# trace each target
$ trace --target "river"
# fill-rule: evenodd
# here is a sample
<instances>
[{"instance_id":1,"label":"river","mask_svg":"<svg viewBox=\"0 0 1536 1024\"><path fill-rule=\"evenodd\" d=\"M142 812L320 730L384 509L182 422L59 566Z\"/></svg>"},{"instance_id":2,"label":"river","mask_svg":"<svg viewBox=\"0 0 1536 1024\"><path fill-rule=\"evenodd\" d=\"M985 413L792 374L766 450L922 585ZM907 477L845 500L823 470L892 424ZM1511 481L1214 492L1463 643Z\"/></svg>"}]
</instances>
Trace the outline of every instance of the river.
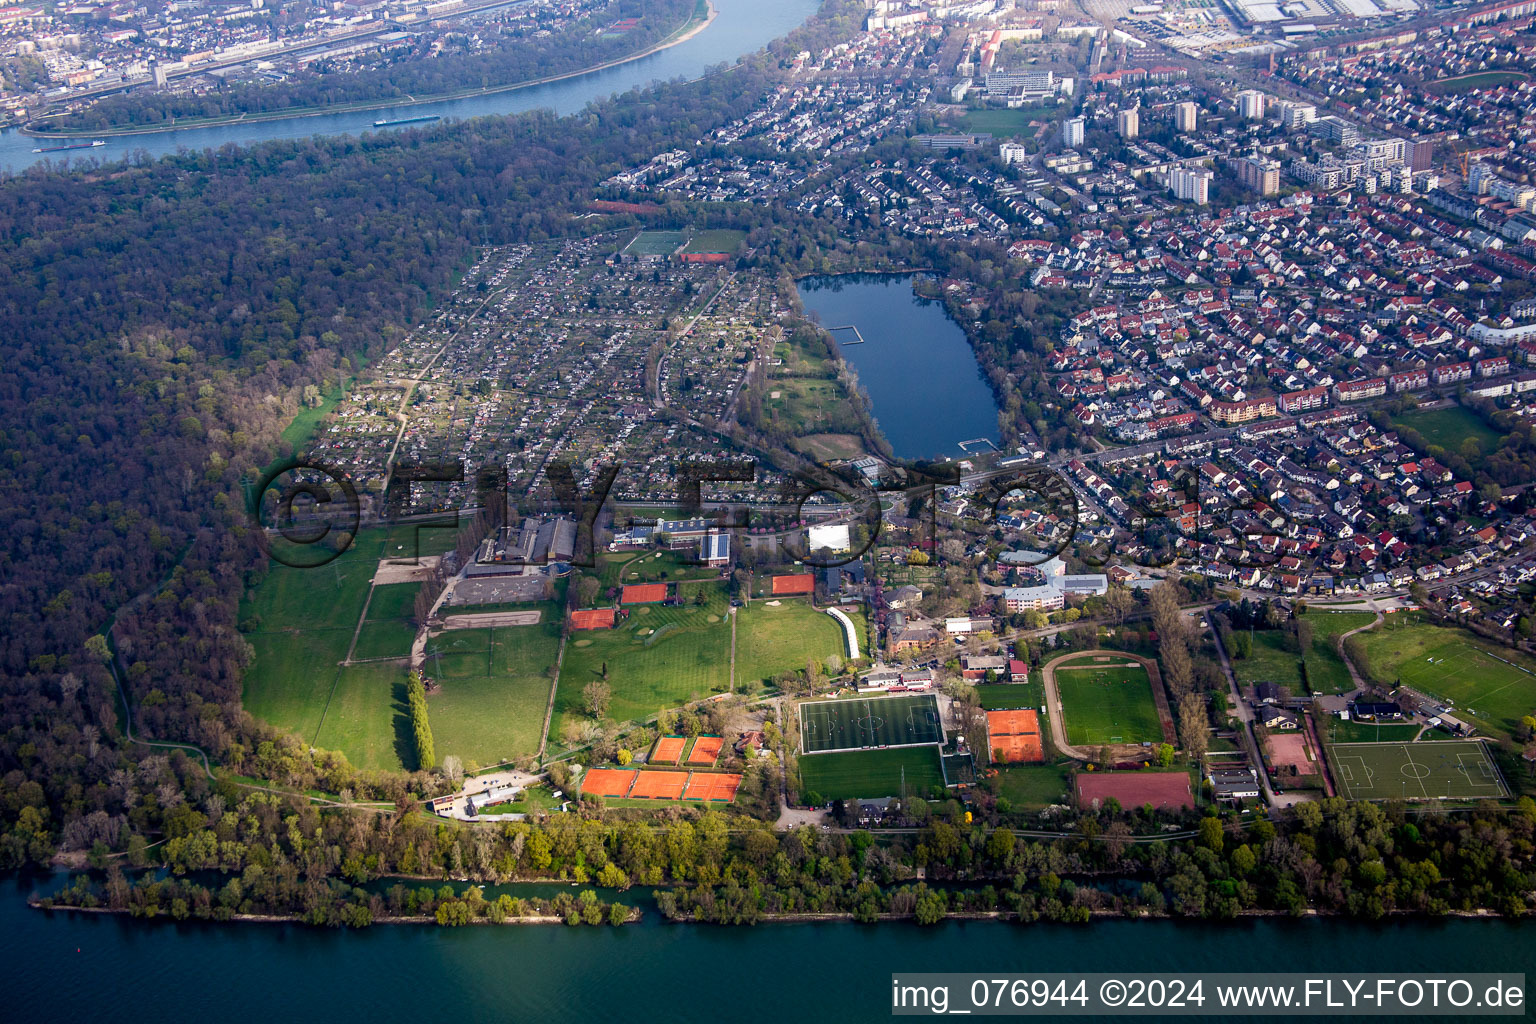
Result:
<instances>
[{"instance_id":1,"label":"river","mask_svg":"<svg viewBox=\"0 0 1536 1024\"><path fill-rule=\"evenodd\" d=\"M823 327L832 329L845 360L854 367L871 400L873 413L897 457L914 459L963 454L962 443L972 452L991 451L999 438L997 420L998 406L962 328L950 318L940 303L918 297L912 290L912 274L851 274L805 278L797 286L805 310L816 315ZM852 325L863 342L858 342L852 330L835 330Z\"/></svg>"},{"instance_id":2,"label":"river","mask_svg":"<svg viewBox=\"0 0 1536 1024\"><path fill-rule=\"evenodd\" d=\"M51 154L33 154L34 147L58 144L30 137L14 129L0 132L0 170L17 171L43 160L76 165L96 160L115 161L143 151L157 157L184 149L195 150L276 139L296 139L319 135L356 134L374 130L373 121L432 115L460 119L548 108L561 115L579 111L589 103L661 80L700 77L711 67L736 61L804 23L819 6L818 0L714 0L718 16L698 34L675 46L625 64L544 85L439 102L338 113L321 113L288 119L245 124L235 123L180 131L172 130L127 136L103 136L105 147Z\"/></svg>"},{"instance_id":3,"label":"river","mask_svg":"<svg viewBox=\"0 0 1536 1024\"><path fill-rule=\"evenodd\" d=\"M1398 921L1380 926L1337 920L1253 919L1231 924L1103 920L1081 927L957 921L926 929L910 924L783 924L736 928L665 924L652 909L641 923L616 929L555 926L478 926L452 930L423 926L376 926L358 933L266 924L213 925L31 910L22 898L60 883L46 879L0 883L0 980L5 981L3 1017L9 1021L243 1021L411 1022L431 1020L575 1022L619 1019L629 1024L734 1020L871 1021L887 1019L891 972L940 971L1404 971L1526 971L1531 962L1531 928L1497 920Z\"/></svg>"}]
</instances>

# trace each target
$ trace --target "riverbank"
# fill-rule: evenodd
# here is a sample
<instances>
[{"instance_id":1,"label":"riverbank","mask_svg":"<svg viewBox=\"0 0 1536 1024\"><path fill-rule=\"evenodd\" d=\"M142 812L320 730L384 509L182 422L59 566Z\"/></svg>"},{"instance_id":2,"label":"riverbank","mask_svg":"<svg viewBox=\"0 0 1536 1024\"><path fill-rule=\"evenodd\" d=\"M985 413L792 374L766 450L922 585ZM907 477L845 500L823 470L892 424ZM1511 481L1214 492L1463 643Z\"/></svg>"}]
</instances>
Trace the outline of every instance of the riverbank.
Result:
<instances>
[{"instance_id":1,"label":"riverbank","mask_svg":"<svg viewBox=\"0 0 1536 1024\"><path fill-rule=\"evenodd\" d=\"M89 907L58 903L40 897L27 900L27 905L33 909L51 913L57 911L73 913L136 917L144 919L145 915L135 915L129 908ZM472 917L458 923L454 926L497 925L553 925L572 926L564 917L543 914L512 917L494 920L489 917ZM236 913L222 919L204 918L189 914L189 918L216 924L227 923L301 925L308 923L299 915L247 914ZM444 926L433 917L425 915L407 915L373 918L368 925L428 925L435 928ZM625 920L616 924L605 919L600 925L588 925L588 927L613 927L641 923L644 913L637 908L630 908L630 913ZM170 913L162 910L153 917L173 917Z\"/></svg>"},{"instance_id":2,"label":"riverbank","mask_svg":"<svg viewBox=\"0 0 1536 1024\"><path fill-rule=\"evenodd\" d=\"M707 0L705 17L692 16L664 39L641 51L613 60L563 73L499 86L463 90L420 97L409 97L251 114L244 113L212 118L189 119L167 124L98 129L47 128L34 121L21 126L19 133L42 140L67 140L85 138L118 138L237 125L269 123L326 115L364 112L387 109L408 108L519 91L590 75L637 61L689 41L710 26L719 14L712 0Z\"/></svg>"}]
</instances>

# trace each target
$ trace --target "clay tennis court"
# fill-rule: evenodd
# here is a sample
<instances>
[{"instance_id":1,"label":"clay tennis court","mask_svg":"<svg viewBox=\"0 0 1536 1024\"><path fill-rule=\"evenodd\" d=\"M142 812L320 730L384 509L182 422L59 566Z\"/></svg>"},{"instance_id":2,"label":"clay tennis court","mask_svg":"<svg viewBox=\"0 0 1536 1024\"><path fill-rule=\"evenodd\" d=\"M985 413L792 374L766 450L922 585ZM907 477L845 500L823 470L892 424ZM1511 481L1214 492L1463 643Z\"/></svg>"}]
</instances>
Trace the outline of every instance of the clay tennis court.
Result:
<instances>
[{"instance_id":1,"label":"clay tennis court","mask_svg":"<svg viewBox=\"0 0 1536 1024\"><path fill-rule=\"evenodd\" d=\"M629 794L630 798L662 799L675 800L682 798L688 779L688 773L679 771L640 771Z\"/></svg>"},{"instance_id":2,"label":"clay tennis court","mask_svg":"<svg viewBox=\"0 0 1536 1024\"><path fill-rule=\"evenodd\" d=\"M815 587L814 576L809 573L774 576L772 580L771 589L772 594L776 596L806 594L813 594Z\"/></svg>"},{"instance_id":3,"label":"clay tennis court","mask_svg":"<svg viewBox=\"0 0 1536 1024\"><path fill-rule=\"evenodd\" d=\"M713 765L717 759L723 746L723 738L711 736L700 736L696 740L692 750L687 759L687 765Z\"/></svg>"},{"instance_id":4,"label":"clay tennis court","mask_svg":"<svg viewBox=\"0 0 1536 1024\"><path fill-rule=\"evenodd\" d=\"M582 795L595 795L607 797L626 797L639 772L631 770L596 768L587 770L582 782Z\"/></svg>"},{"instance_id":5,"label":"clay tennis court","mask_svg":"<svg viewBox=\"0 0 1536 1024\"><path fill-rule=\"evenodd\" d=\"M685 799L709 801L733 801L743 776L737 774L721 774L693 772L684 794Z\"/></svg>"},{"instance_id":6,"label":"clay tennis court","mask_svg":"<svg viewBox=\"0 0 1536 1024\"><path fill-rule=\"evenodd\" d=\"M662 736L657 741L651 760L654 763L676 764L682 755L686 739L681 736Z\"/></svg>"},{"instance_id":7,"label":"clay tennis court","mask_svg":"<svg viewBox=\"0 0 1536 1024\"><path fill-rule=\"evenodd\" d=\"M583 609L572 612L571 617L571 625L574 630L588 630L613 628L615 621L615 609L609 608Z\"/></svg>"},{"instance_id":8,"label":"clay tennis court","mask_svg":"<svg viewBox=\"0 0 1536 1024\"><path fill-rule=\"evenodd\" d=\"M987 711L989 745L994 763L1039 762L1044 760L1043 741L1040 734L1038 714L1034 709Z\"/></svg>"},{"instance_id":9,"label":"clay tennis court","mask_svg":"<svg viewBox=\"0 0 1536 1024\"><path fill-rule=\"evenodd\" d=\"M1292 734L1272 734L1267 737L1266 742L1272 762L1278 767L1291 767L1299 775L1308 775L1317 773L1317 765L1308 755L1304 736L1298 733Z\"/></svg>"},{"instance_id":10,"label":"clay tennis court","mask_svg":"<svg viewBox=\"0 0 1536 1024\"><path fill-rule=\"evenodd\" d=\"M1183 772L1128 772L1124 773L1080 773L1077 777L1080 804L1086 808L1114 797L1124 809L1135 809L1150 803L1156 809L1192 808L1194 803L1189 784L1189 776Z\"/></svg>"},{"instance_id":11,"label":"clay tennis court","mask_svg":"<svg viewBox=\"0 0 1536 1024\"><path fill-rule=\"evenodd\" d=\"M622 590L621 603L626 605L635 604L654 603L662 601L667 597L667 584L661 583L645 584L625 585Z\"/></svg>"}]
</instances>

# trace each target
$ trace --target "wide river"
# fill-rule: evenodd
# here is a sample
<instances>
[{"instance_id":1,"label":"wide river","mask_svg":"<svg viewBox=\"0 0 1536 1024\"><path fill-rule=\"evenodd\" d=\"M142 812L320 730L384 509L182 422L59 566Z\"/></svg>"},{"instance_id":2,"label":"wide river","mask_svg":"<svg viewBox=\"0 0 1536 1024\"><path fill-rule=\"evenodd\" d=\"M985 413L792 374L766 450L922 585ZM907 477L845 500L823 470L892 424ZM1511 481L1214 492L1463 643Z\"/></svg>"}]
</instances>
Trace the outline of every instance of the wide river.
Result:
<instances>
[{"instance_id":1,"label":"wide river","mask_svg":"<svg viewBox=\"0 0 1536 1024\"><path fill-rule=\"evenodd\" d=\"M370 1024L429 1021L587 1022L874 1021L888 1019L891 973L923 971L1366 971L1371 972L1526 971L1532 962L1532 929L1497 920L1400 921L1389 924L1263 919L1220 925L1109 920L1082 927L956 922L925 929L912 925L802 924L728 928L664 924L652 909L642 923L617 929L555 926L481 926L452 930L423 926L380 926L357 932L315 930L289 925L211 925L34 911L23 903L25 893L54 889L56 881L0 883L0 1019L8 1021L196 1021L215 1024L366 1020Z\"/></svg>"},{"instance_id":2,"label":"wide river","mask_svg":"<svg viewBox=\"0 0 1536 1024\"><path fill-rule=\"evenodd\" d=\"M912 289L912 274L850 274L804 278L797 287L805 312L816 315L822 326L831 330L846 361L852 365L871 400L873 414L896 456L910 460L963 454L993 450L998 437L998 406L962 328L953 321L939 302L918 297Z\"/></svg>"},{"instance_id":3,"label":"wide river","mask_svg":"<svg viewBox=\"0 0 1536 1024\"><path fill-rule=\"evenodd\" d=\"M69 157L74 164L95 159L114 161L142 151L157 157L184 149L196 150L275 139L296 139L319 135L356 134L374 130L373 121L431 115L462 119L548 108L562 115L578 111L592 101L671 78L697 78L716 65L732 63L802 24L819 6L817 0L714 0L718 16L702 31L683 43L622 65L541 86L425 104L353 112L310 115L289 119L122 136L103 136L105 147L50 154L33 154L33 147L59 144L40 140L14 130L0 131L0 169L17 171L41 160Z\"/></svg>"}]
</instances>

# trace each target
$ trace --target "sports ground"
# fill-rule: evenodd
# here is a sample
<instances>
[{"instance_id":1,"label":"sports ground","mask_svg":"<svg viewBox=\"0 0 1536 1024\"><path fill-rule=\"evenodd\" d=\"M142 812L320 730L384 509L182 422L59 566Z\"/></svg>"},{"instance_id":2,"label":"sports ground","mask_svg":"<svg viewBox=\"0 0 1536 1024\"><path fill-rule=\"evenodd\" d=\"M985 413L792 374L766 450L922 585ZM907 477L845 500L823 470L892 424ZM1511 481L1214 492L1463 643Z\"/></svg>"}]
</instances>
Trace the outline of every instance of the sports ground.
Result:
<instances>
[{"instance_id":1,"label":"sports ground","mask_svg":"<svg viewBox=\"0 0 1536 1024\"><path fill-rule=\"evenodd\" d=\"M1476 741L1445 741L1429 743L1355 743L1334 745L1331 754L1336 778L1343 796L1357 800L1394 799L1474 799L1507 797L1508 790L1484 743Z\"/></svg>"},{"instance_id":2,"label":"sports ground","mask_svg":"<svg viewBox=\"0 0 1536 1024\"><path fill-rule=\"evenodd\" d=\"M1161 741L1165 738L1146 669L1140 665L1124 664L1101 665L1087 657L1055 667L1054 673L1062 704L1068 742L1074 746Z\"/></svg>"},{"instance_id":3,"label":"sports ground","mask_svg":"<svg viewBox=\"0 0 1536 1024\"><path fill-rule=\"evenodd\" d=\"M827 752L943 743L944 738L936 697L929 694L808 702L800 704L801 748L806 755Z\"/></svg>"},{"instance_id":4,"label":"sports ground","mask_svg":"<svg viewBox=\"0 0 1536 1024\"><path fill-rule=\"evenodd\" d=\"M986 715L988 726L988 743L993 763L1029 762L1036 763L1044 760L1043 743L1037 711L1032 709L1009 711L988 711Z\"/></svg>"},{"instance_id":5,"label":"sports ground","mask_svg":"<svg viewBox=\"0 0 1536 1024\"><path fill-rule=\"evenodd\" d=\"M1521 718L1536 707L1536 662L1512 650L1488 648L1464 630L1421 623L1396 624L1397 616L1389 616L1389 622L1363 635L1372 675L1383 680L1393 680L1453 704L1452 715L1471 720L1490 731L1508 734L1517 730Z\"/></svg>"},{"instance_id":6,"label":"sports ground","mask_svg":"<svg viewBox=\"0 0 1536 1024\"><path fill-rule=\"evenodd\" d=\"M938 747L929 746L817 754L798 758L802 799L812 794L824 801L840 799L894 797L904 794L926 797L933 787L945 785Z\"/></svg>"}]
</instances>

